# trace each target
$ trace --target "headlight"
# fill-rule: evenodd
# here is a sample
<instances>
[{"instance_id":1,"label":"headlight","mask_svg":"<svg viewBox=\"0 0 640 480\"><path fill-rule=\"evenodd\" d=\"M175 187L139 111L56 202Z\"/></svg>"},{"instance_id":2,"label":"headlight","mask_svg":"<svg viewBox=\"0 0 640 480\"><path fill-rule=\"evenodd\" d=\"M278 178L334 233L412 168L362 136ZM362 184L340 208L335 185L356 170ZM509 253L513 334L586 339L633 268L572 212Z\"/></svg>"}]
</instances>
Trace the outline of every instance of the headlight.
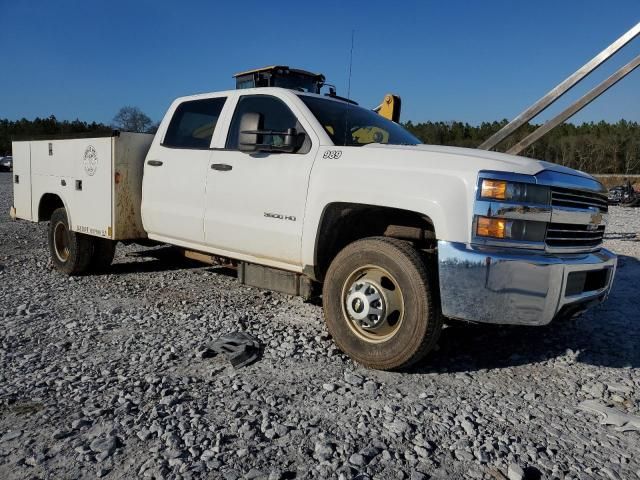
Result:
<instances>
[{"instance_id":1,"label":"headlight","mask_svg":"<svg viewBox=\"0 0 640 480\"><path fill-rule=\"evenodd\" d=\"M476 216L475 234L479 237L492 238L504 240L511 240L523 242L543 242L545 237L546 229L546 222L531 221L525 220L515 220L500 218L495 218L480 216Z\"/></svg>"},{"instance_id":2,"label":"headlight","mask_svg":"<svg viewBox=\"0 0 640 480\"><path fill-rule=\"evenodd\" d=\"M504 172L481 171L476 189L476 196L473 213L472 242L484 245L517 247L532 249L544 249L547 226L551 219L551 190L549 186L535 183L536 177L529 175Z\"/></svg>"},{"instance_id":3,"label":"headlight","mask_svg":"<svg viewBox=\"0 0 640 480\"><path fill-rule=\"evenodd\" d=\"M549 187L528 183L512 182L503 180L483 179L480 188L480 199L540 204L549 204L550 198L550 191Z\"/></svg>"}]
</instances>

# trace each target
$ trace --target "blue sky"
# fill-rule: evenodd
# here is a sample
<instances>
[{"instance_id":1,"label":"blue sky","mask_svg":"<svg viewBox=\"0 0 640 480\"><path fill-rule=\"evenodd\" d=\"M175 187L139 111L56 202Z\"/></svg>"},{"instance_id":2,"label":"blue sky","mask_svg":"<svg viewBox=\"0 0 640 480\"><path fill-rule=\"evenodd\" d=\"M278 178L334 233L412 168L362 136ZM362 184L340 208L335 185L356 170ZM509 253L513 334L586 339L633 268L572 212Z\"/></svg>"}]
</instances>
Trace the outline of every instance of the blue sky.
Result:
<instances>
[{"instance_id":1,"label":"blue sky","mask_svg":"<svg viewBox=\"0 0 640 480\"><path fill-rule=\"evenodd\" d=\"M356 31L350 96L366 106L376 106L386 92L398 93L403 99L403 120L458 120L476 123L515 116L640 20L640 0L492 0L362 1L286 2L241 0L236 2L135 0L0 0L0 117L16 118L54 115L59 118L109 122L122 105L135 105L158 121L173 98L181 95L234 88L232 74L240 70L271 64L283 64L320 72L346 96L351 32ZM573 122L626 119L640 121L640 73L638 69L574 118ZM538 119L544 120L640 53L640 37L571 92L571 96Z\"/></svg>"}]
</instances>

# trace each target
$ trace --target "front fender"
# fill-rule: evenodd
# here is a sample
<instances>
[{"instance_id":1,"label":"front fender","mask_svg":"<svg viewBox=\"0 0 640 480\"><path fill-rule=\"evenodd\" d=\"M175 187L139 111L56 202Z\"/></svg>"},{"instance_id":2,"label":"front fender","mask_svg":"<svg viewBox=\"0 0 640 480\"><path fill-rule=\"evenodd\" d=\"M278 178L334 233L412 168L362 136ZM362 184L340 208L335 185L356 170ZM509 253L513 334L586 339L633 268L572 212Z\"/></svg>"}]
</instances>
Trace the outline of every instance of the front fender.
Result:
<instances>
[{"instance_id":1,"label":"front fender","mask_svg":"<svg viewBox=\"0 0 640 480\"><path fill-rule=\"evenodd\" d=\"M466 175L441 171L425 171L389 167L379 168L372 166L346 165L321 159L322 166L313 169L309 186L306 215L304 220L302 246L302 265L315 265L315 256L316 240L325 209L332 203L341 202L396 208L416 212L429 217L434 225L437 240L469 242L472 216L472 198L475 187L475 174Z\"/></svg>"}]
</instances>

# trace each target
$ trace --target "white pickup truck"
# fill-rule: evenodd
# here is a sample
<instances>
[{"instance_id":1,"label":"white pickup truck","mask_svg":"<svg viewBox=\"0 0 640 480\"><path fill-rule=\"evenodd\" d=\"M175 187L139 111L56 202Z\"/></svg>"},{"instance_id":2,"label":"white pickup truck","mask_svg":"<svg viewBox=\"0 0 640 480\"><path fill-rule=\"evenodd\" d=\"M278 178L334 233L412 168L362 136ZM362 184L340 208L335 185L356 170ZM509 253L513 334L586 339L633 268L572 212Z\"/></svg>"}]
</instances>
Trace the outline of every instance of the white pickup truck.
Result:
<instances>
[{"instance_id":1,"label":"white pickup truck","mask_svg":"<svg viewBox=\"0 0 640 480\"><path fill-rule=\"evenodd\" d=\"M340 349L365 366L382 369L402 368L418 361L436 344L444 318L499 324L544 325L556 318L571 316L607 298L616 268L616 256L602 247L607 209L606 190L590 175L546 162L486 151L425 145L399 125L348 101L289 89L265 87L189 96L174 100L155 135L116 133L103 138L46 139L14 142L14 218L49 223L49 246L54 267L67 274L79 274L110 265L117 241L154 241L175 245L197 257L222 260L236 265L242 283L309 297L320 284L327 327Z\"/></svg>"}]
</instances>

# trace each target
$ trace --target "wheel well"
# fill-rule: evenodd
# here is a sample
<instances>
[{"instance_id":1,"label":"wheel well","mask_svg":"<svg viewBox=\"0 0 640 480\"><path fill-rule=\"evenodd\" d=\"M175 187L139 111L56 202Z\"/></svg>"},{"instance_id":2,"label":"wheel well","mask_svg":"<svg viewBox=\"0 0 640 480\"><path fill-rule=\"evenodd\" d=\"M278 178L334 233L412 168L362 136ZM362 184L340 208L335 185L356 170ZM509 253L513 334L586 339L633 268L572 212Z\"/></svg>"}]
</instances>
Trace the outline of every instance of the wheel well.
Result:
<instances>
[{"instance_id":1,"label":"wheel well","mask_svg":"<svg viewBox=\"0 0 640 480\"><path fill-rule=\"evenodd\" d=\"M432 221L428 216L412 211L394 208L371 205L347 203L334 203L327 206L323 213L316 238L314 276L321 282L331 262L338 252L350 243L363 238L374 236L384 236L412 241L418 248L425 249L434 248L436 244L435 229Z\"/></svg>"},{"instance_id":2,"label":"wheel well","mask_svg":"<svg viewBox=\"0 0 640 480\"><path fill-rule=\"evenodd\" d=\"M43 195L40 201L38 209L38 221L46 221L50 220L52 214L56 209L65 207L62 200L59 196L55 194L48 193Z\"/></svg>"}]
</instances>

